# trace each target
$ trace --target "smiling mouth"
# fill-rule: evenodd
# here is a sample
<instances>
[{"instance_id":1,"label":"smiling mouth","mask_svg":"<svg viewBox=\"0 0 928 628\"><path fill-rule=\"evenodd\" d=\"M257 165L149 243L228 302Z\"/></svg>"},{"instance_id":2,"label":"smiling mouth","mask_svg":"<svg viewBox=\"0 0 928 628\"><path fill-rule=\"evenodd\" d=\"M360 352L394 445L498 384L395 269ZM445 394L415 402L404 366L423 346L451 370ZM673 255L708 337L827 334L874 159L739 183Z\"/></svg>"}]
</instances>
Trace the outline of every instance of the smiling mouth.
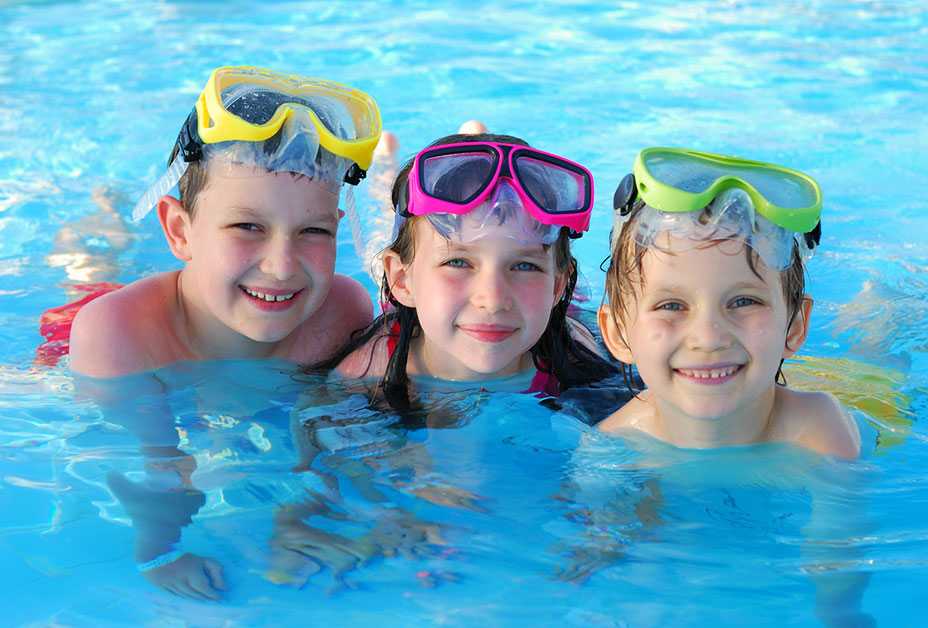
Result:
<instances>
[{"instance_id":1,"label":"smiling mouth","mask_svg":"<svg viewBox=\"0 0 928 628\"><path fill-rule=\"evenodd\" d=\"M466 325L457 327L466 334L482 342L496 343L504 341L516 332L516 328L507 327L492 325Z\"/></svg>"},{"instance_id":2,"label":"smiling mouth","mask_svg":"<svg viewBox=\"0 0 928 628\"><path fill-rule=\"evenodd\" d=\"M242 291L252 298L261 300L270 303L284 302L289 301L299 294L303 290L299 290L289 293L285 293L271 294L256 290L251 289L244 286L239 286Z\"/></svg>"},{"instance_id":3,"label":"smiling mouth","mask_svg":"<svg viewBox=\"0 0 928 628\"><path fill-rule=\"evenodd\" d=\"M732 364L734 365L717 366L709 368L678 368L672 370L677 374L692 381L702 384L721 384L733 379L735 375L743 369L745 365Z\"/></svg>"}]
</instances>

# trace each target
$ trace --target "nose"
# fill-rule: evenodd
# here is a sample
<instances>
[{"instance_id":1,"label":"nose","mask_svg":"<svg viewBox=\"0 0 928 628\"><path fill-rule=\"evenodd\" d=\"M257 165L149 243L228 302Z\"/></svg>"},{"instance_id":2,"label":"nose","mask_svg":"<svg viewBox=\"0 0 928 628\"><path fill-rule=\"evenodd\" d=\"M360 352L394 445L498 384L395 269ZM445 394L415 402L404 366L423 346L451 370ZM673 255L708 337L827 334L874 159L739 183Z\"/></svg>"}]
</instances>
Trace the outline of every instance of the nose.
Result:
<instances>
[{"instance_id":1,"label":"nose","mask_svg":"<svg viewBox=\"0 0 928 628\"><path fill-rule=\"evenodd\" d=\"M710 353L727 349L731 346L733 337L724 319L714 311L702 311L693 316L687 331L687 344L690 349Z\"/></svg>"},{"instance_id":2,"label":"nose","mask_svg":"<svg viewBox=\"0 0 928 628\"><path fill-rule=\"evenodd\" d=\"M495 268L485 268L475 277L471 300L476 307L489 313L493 313L510 309L512 304L511 290L503 272Z\"/></svg>"},{"instance_id":3,"label":"nose","mask_svg":"<svg viewBox=\"0 0 928 628\"><path fill-rule=\"evenodd\" d=\"M287 280L295 274L298 265L290 238L279 236L273 238L267 243L263 258L259 266L262 273L279 281Z\"/></svg>"}]
</instances>

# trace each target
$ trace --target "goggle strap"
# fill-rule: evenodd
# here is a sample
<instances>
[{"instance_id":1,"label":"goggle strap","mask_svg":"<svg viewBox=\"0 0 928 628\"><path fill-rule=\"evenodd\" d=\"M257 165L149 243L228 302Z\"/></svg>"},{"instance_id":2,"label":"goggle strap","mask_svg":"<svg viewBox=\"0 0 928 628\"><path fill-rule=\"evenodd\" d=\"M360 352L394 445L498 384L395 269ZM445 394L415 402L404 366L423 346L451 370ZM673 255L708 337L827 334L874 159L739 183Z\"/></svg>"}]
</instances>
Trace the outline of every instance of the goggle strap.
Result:
<instances>
[{"instance_id":1,"label":"goggle strap","mask_svg":"<svg viewBox=\"0 0 928 628\"><path fill-rule=\"evenodd\" d=\"M614 211L618 211L622 217L628 216L632 209L637 198L637 188L634 174L628 173L619 183L614 194L613 203Z\"/></svg>"},{"instance_id":2,"label":"goggle strap","mask_svg":"<svg viewBox=\"0 0 928 628\"><path fill-rule=\"evenodd\" d=\"M394 207L394 212L404 219L411 217L408 207L408 200L409 196L408 191L409 182L408 177L403 186L400 186L398 193L397 201Z\"/></svg>"},{"instance_id":3,"label":"goggle strap","mask_svg":"<svg viewBox=\"0 0 928 628\"><path fill-rule=\"evenodd\" d=\"M180 154L178 154L165 173L146 191L133 208L131 216L132 222L138 222L146 216L162 197L174 188L188 168L188 164Z\"/></svg>"},{"instance_id":4,"label":"goggle strap","mask_svg":"<svg viewBox=\"0 0 928 628\"><path fill-rule=\"evenodd\" d=\"M352 185L357 186L362 179L366 178L367 172L356 163L352 163L352 164L345 174L344 178L344 182Z\"/></svg>"},{"instance_id":5,"label":"goggle strap","mask_svg":"<svg viewBox=\"0 0 928 628\"><path fill-rule=\"evenodd\" d=\"M812 230L804 234L803 235L806 244L809 249L812 250L820 244L822 232L821 225L821 221L819 221Z\"/></svg>"},{"instance_id":6,"label":"goggle strap","mask_svg":"<svg viewBox=\"0 0 928 628\"><path fill-rule=\"evenodd\" d=\"M188 116L180 131L177 141L179 151L182 155L185 162L189 163L195 161L200 161L203 157L202 147L203 143L199 135L198 128L198 118L196 108L194 108Z\"/></svg>"}]
</instances>

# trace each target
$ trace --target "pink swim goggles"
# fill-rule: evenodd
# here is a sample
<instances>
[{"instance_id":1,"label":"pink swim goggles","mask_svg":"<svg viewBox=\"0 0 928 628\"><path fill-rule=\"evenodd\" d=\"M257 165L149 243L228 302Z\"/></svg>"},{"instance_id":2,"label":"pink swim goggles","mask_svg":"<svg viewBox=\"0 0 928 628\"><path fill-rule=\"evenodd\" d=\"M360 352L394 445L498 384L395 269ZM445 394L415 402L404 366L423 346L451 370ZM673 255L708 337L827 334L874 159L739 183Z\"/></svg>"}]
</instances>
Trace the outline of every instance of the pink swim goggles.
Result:
<instances>
[{"instance_id":1,"label":"pink swim goggles","mask_svg":"<svg viewBox=\"0 0 928 628\"><path fill-rule=\"evenodd\" d=\"M471 212L485 203L492 204L497 202L500 190L517 197L525 211L540 225L569 228L573 237L578 237L589 228L594 196L592 175L586 168L562 157L521 145L482 141L441 145L424 149L415 157L409 178L408 201L404 216L444 214L461 215Z\"/></svg>"}]
</instances>

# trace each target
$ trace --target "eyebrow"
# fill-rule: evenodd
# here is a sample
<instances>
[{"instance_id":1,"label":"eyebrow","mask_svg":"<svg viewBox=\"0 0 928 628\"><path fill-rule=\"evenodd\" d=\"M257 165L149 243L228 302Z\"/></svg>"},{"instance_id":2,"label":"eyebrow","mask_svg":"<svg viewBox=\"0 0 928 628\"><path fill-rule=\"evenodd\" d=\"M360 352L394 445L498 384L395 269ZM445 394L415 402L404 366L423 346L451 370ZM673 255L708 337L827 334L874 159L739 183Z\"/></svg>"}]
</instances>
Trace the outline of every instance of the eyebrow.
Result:
<instances>
[{"instance_id":1,"label":"eyebrow","mask_svg":"<svg viewBox=\"0 0 928 628\"><path fill-rule=\"evenodd\" d=\"M542 258L547 256L547 250L541 245L507 249L512 255L522 257L535 257ZM440 248L444 251L452 253L471 253L474 249L473 245L451 241L450 239L443 242L435 242L435 248Z\"/></svg>"},{"instance_id":2,"label":"eyebrow","mask_svg":"<svg viewBox=\"0 0 928 628\"><path fill-rule=\"evenodd\" d=\"M233 205L228 208L233 215L246 216L265 219L269 210L263 210L244 205ZM319 222L326 222L337 223L337 219L335 214L318 212L313 212L313 210L307 210L310 214L305 219L305 221L314 223Z\"/></svg>"},{"instance_id":3,"label":"eyebrow","mask_svg":"<svg viewBox=\"0 0 928 628\"><path fill-rule=\"evenodd\" d=\"M675 283L673 284L658 284L653 286L650 291L657 294L676 294L687 293L693 291L693 287L682 284ZM747 289L758 290L758 291L771 289L769 285L759 280L752 281L740 281L729 287L727 291L735 291Z\"/></svg>"},{"instance_id":4,"label":"eyebrow","mask_svg":"<svg viewBox=\"0 0 928 628\"><path fill-rule=\"evenodd\" d=\"M767 283L762 281L763 280L752 280L739 282L732 286L731 290L753 289L758 290L767 290L771 288Z\"/></svg>"}]
</instances>

